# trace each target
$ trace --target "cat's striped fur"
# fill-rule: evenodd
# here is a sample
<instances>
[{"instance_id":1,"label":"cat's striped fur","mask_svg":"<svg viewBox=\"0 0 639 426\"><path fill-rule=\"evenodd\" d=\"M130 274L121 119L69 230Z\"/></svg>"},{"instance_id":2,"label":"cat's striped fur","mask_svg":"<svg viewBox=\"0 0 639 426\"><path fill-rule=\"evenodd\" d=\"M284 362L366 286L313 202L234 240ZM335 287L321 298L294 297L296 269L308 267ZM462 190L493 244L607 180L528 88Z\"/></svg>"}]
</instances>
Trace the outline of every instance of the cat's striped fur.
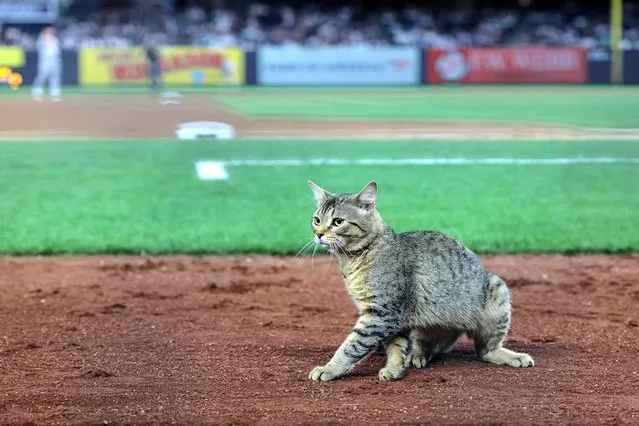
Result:
<instances>
[{"instance_id":1,"label":"cat's striped fur","mask_svg":"<svg viewBox=\"0 0 639 426\"><path fill-rule=\"evenodd\" d=\"M500 277L485 270L475 254L458 241L442 233L425 231L397 233L390 228L376 209L377 183L371 182L358 194L332 194L309 181L317 202L317 207L312 220L315 242L340 257L340 270L346 286L360 314L355 326L327 364L313 369L309 376L311 380L326 381L342 377L358 363L375 350L383 351L387 357L386 365L379 372L379 380L393 380L403 377L406 366L424 367L434 355L449 352L459 337L465 333L474 341L478 357L485 361L517 367L530 367L535 363L528 354L514 352L501 346L510 326L511 316L510 292L506 284Z\"/></svg>"}]
</instances>

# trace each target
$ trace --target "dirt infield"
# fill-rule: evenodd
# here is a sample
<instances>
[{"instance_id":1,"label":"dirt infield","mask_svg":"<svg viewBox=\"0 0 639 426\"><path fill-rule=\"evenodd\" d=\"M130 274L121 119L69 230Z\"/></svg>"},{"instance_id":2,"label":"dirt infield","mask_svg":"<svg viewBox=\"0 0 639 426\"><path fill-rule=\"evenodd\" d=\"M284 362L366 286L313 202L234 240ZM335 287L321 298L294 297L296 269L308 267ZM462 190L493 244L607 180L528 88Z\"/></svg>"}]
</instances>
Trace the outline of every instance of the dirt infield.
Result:
<instances>
[{"instance_id":1,"label":"dirt infield","mask_svg":"<svg viewBox=\"0 0 639 426\"><path fill-rule=\"evenodd\" d=\"M293 138L297 140L312 138L385 139L507 139L626 139L639 140L639 132L635 130L623 131L608 129L584 129L522 123L509 124L499 123L440 123L427 121L375 120L336 120L269 118L253 118L243 116L215 101L214 94L184 94L180 104L163 104L156 98L143 94L68 95L62 102L56 103L50 101L36 102L26 96L10 96L11 108L3 108L0 140L29 139L80 139L175 138L175 132L179 124L189 121L219 121L234 125L238 138L249 139L276 139Z\"/></svg>"},{"instance_id":2,"label":"dirt infield","mask_svg":"<svg viewBox=\"0 0 639 426\"><path fill-rule=\"evenodd\" d=\"M306 377L311 368L328 360L357 317L334 265L325 258L294 260L277 257L162 257L0 258L0 316L3 326L0 343L0 423L73 424L159 423L206 424L420 423L425 424L638 424L639 338L639 256L503 256L483 258L484 264L506 278L513 290L514 320L508 346L531 353L538 365L522 370L477 362L468 343L463 341L448 358L434 362L423 370L411 369L401 382L379 383L376 375L384 360L374 355L343 380L314 384Z\"/></svg>"},{"instance_id":3,"label":"dirt infield","mask_svg":"<svg viewBox=\"0 0 639 426\"><path fill-rule=\"evenodd\" d=\"M639 424L639 254L618 256L499 256L483 258L485 265L508 280L513 292L515 318L507 346L530 353L538 365L529 369L512 369L476 361L469 341L462 341L451 355L420 370L411 369L401 382L379 383L376 377L384 359L373 355L347 377L336 382L314 383L307 378L310 369L327 361L355 321L356 313L337 273L335 261L273 257L104 257L0 258L0 423L5 424L257 424L537 424ZM217 104L212 95L185 95L180 105L164 105L146 95L82 95L65 97L62 103L36 102L27 97L10 97L11 107L2 109L0 140L172 138L178 123L208 119L233 124L241 138L431 138L494 139L611 138L607 131L496 124L328 121L314 120L250 119ZM634 133L614 138L637 139Z\"/></svg>"}]
</instances>

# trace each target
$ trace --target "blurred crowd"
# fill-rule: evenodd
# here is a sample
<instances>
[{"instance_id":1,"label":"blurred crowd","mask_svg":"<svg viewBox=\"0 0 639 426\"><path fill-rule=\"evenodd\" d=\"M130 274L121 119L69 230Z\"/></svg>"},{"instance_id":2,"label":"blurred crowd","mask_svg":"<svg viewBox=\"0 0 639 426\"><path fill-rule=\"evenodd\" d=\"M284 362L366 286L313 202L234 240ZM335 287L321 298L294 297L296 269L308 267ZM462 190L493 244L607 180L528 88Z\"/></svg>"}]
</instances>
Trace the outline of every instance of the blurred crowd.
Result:
<instances>
[{"instance_id":1,"label":"blurred crowd","mask_svg":"<svg viewBox=\"0 0 639 426\"><path fill-rule=\"evenodd\" d=\"M175 14L162 9L132 9L96 13L96 18L79 21L65 15L58 25L58 33L64 48L100 46L124 46L135 45L151 39L162 45L179 44L191 44L225 46L239 46L249 51L263 44L280 45L403 45L424 47L518 45L584 46L592 52L605 51L609 45L609 18L606 1L602 10L586 11L577 8L553 12L531 12L519 10L477 10L431 11L409 7L400 12L393 10L367 12L351 7L319 8L311 4L298 8L287 6L270 6L256 2L239 10L222 7L208 12L198 7L192 7ZM628 4L624 11L624 30L622 48L626 50L639 50L639 10ZM4 26L3 31L3 43L34 47L36 34L27 30Z\"/></svg>"}]
</instances>

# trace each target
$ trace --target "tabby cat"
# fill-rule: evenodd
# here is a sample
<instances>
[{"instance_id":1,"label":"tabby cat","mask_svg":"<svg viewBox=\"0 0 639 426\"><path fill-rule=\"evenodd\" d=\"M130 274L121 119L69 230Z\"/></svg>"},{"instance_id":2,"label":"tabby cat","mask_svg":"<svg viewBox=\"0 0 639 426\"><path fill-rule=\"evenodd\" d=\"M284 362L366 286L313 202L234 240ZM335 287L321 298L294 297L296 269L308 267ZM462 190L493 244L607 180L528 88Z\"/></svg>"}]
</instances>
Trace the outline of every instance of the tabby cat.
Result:
<instances>
[{"instance_id":1,"label":"tabby cat","mask_svg":"<svg viewBox=\"0 0 639 426\"><path fill-rule=\"evenodd\" d=\"M315 367L309 374L310 379L316 381L330 381L344 376L358 363L375 350L386 354L386 363L377 376L384 381L403 378L407 366L424 368L434 355L448 353L463 333L473 340L478 357L484 361L516 367L531 367L535 364L531 356L506 349L502 345L511 324L511 302L509 288L500 277L485 270L475 254L458 241L442 233L432 231L394 232L376 210L377 184L372 181L357 194L333 194L308 181L318 205L311 220L315 243L339 257L340 271L348 291L359 312L359 317L353 329L327 364Z\"/></svg>"}]
</instances>

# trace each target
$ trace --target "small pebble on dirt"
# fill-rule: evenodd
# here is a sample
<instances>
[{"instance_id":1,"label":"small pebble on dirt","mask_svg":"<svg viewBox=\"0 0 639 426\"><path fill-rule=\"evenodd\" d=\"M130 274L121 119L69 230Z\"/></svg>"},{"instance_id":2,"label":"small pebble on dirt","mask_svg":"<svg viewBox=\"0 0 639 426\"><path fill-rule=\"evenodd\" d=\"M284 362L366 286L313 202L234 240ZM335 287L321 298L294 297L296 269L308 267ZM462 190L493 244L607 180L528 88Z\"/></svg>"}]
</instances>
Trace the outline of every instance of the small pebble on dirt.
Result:
<instances>
[{"instance_id":1,"label":"small pebble on dirt","mask_svg":"<svg viewBox=\"0 0 639 426\"><path fill-rule=\"evenodd\" d=\"M91 378L110 377L114 376L114 374L110 372L103 370L91 370L82 375L85 377Z\"/></svg>"}]
</instances>

